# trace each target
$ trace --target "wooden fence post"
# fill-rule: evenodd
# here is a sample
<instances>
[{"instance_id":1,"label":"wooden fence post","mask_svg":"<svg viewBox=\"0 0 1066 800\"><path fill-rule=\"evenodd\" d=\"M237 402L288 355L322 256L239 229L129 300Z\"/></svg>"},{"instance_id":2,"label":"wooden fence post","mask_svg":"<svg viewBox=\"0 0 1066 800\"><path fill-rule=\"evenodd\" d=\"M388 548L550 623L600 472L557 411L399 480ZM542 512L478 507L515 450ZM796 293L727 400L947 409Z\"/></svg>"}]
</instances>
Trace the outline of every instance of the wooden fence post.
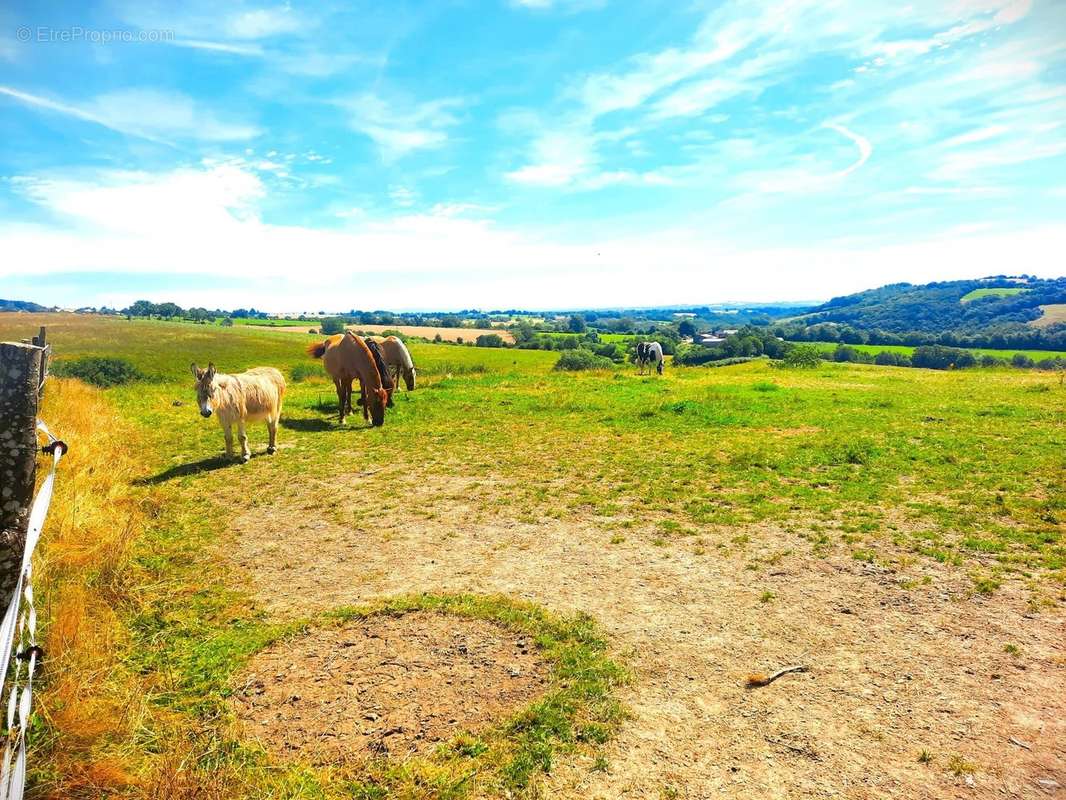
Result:
<instances>
[{"instance_id":1,"label":"wooden fence post","mask_svg":"<svg viewBox=\"0 0 1066 800\"><path fill-rule=\"evenodd\" d=\"M35 484L38 443L36 430L39 397L45 371L46 349L44 345L45 333L43 327L38 338L42 345L4 342L0 343L0 603L5 605L14 590L23 557L29 515Z\"/></svg>"}]
</instances>

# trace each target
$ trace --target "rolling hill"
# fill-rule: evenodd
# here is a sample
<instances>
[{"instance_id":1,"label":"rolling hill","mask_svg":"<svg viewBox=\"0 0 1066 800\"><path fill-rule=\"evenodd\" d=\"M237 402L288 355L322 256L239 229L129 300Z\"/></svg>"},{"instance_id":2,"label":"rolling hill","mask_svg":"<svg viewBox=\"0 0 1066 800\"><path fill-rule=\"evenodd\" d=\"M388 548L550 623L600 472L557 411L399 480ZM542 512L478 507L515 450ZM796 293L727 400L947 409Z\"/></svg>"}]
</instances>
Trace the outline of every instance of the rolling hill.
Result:
<instances>
[{"instance_id":1,"label":"rolling hill","mask_svg":"<svg viewBox=\"0 0 1066 800\"><path fill-rule=\"evenodd\" d=\"M1042 279L1026 276L996 276L982 279L941 282L919 285L901 283L835 298L780 326L787 338L809 339L822 338L827 334L840 341L856 340L882 344L908 344L939 343L991 347L1061 348L1066 346L1066 322L1047 321L1045 308L1066 303L1066 278Z\"/></svg>"}]
</instances>

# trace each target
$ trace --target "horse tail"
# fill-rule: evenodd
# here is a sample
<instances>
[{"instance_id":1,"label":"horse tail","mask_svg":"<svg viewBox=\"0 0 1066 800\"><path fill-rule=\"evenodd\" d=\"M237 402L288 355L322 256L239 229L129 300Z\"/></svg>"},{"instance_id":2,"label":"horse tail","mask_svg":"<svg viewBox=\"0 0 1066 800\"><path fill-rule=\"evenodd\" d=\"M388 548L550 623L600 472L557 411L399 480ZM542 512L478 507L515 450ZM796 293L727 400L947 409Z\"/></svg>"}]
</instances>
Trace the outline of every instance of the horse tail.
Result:
<instances>
[{"instance_id":1,"label":"horse tail","mask_svg":"<svg viewBox=\"0 0 1066 800\"><path fill-rule=\"evenodd\" d=\"M321 342L311 344L306 349L307 354L314 358L322 358L329 345L329 338Z\"/></svg>"}]
</instances>

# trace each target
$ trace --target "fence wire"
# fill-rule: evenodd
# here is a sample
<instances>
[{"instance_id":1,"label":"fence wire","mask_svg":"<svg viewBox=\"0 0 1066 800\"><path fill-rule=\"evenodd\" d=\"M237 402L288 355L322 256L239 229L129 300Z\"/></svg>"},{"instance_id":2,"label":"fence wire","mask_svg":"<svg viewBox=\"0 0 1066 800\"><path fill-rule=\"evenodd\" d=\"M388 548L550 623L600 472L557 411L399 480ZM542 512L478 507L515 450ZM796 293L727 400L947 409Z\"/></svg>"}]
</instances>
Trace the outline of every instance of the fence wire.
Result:
<instances>
[{"instance_id":1,"label":"fence wire","mask_svg":"<svg viewBox=\"0 0 1066 800\"><path fill-rule=\"evenodd\" d=\"M36 426L50 440L45 450L53 455L52 466L31 506L21 568L15 588L0 626L0 671L5 687L10 685L7 701L6 718L7 734L0 771L0 800L21 800L24 792L26 773L26 735L31 716L33 679L41 652L36 636L37 619L32 583L32 559L51 502L57 467L67 448L65 443L57 439L41 420ZM13 655L15 660L14 668L9 671Z\"/></svg>"}]
</instances>

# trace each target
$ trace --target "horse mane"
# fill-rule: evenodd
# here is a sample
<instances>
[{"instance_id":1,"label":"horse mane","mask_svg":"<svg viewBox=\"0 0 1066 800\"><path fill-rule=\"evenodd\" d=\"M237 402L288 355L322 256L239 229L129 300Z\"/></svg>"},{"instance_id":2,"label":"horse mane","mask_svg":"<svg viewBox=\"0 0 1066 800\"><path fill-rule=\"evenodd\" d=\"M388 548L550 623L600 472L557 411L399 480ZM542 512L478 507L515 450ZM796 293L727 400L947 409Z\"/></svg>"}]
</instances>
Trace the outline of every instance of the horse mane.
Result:
<instances>
[{"instance_id":1,"label":"horse mane","mask_svg":"<svg viewBox=\"0 0 1066 800\"><path fill-rule=\"evenodd\" d=\"M395 388L392 378L385 363L379 344L371 338L365 341L378 370L382 385L387 390L391 390Z\"/></svg>"},{"instance_id":2,"label":"horse mane","mask_svg":"<svg viewBox=\"0 0 1066 800\"><path fill-rule=\"evenodd\" d=\"M373 390L376 391L378 397L381 397L384 403L388 398L388 391L385 390L385 381L382 380L382 372L377 367L377 363L374 358L374 354L370 350L365 339L349 331L346 335L351 336L354 341L366 354L370 362L370 366L374 368L374 374L377 375L377 388Z\"/></svg>"}]
</instances>

